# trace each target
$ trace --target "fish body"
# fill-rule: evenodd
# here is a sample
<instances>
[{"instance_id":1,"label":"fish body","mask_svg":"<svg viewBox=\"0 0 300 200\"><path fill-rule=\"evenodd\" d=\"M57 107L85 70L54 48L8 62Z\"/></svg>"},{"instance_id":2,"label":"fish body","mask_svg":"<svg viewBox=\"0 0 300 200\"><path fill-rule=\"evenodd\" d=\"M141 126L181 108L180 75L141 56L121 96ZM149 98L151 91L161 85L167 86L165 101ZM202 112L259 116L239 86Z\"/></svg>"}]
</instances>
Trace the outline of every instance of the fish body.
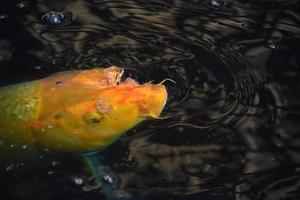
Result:
<instances>
[{"instance_id":1,"label":"fish body","mask_svg":"<svg viewBox=\"0 0 300 200\"><path fill-rule=\"evenodd\" d=\"M150 83L140 84L129 78L121 83L121 77L124 69L113 66L108 68L97 68L89 70L76 70L57 73L43 79L7 86L0 88L0 155L16 152L18 154L26 149L36 151L41 151L79 153L86 153L103 149L121 136L125 132L139 123L152 117L156 118L159 116L167 100L167 92L165 86L160 84L155 85Z\"/></svg>"}]
</instances>

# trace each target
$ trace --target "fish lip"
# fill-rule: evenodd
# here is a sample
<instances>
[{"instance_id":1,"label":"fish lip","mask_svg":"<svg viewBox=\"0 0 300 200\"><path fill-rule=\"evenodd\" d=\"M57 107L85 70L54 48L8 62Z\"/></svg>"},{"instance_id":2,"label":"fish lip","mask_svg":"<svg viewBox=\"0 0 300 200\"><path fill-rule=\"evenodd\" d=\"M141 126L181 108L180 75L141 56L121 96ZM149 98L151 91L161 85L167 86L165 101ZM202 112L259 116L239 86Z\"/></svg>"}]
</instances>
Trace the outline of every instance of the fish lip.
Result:
<instances>
[{"instance_id":1,"label":"fish lip","mask_svg":"<svg viewBox=\"0 0 300 200\"><path fill-rule=\"evenodd\" d=\"M122 82L122 78L124 74L124 69L122 68L120 68L120 71L115 78L114 82L115 80L115 84L113 85L118 85Z\"/></svg>"},{"instance_id":2,"label":"fish lip","mask_svg":"<svg viewBox=\"0 0 300 200\"><path fill-rule=\"evenodd\" d=\"M116 66L112 66L108 68L105 68L103 71L103 72L106 79L110 87L111 86L115 86L119 85L122 81L122 77L124 73L124 69Z\"/></svg>"}]
</instances>

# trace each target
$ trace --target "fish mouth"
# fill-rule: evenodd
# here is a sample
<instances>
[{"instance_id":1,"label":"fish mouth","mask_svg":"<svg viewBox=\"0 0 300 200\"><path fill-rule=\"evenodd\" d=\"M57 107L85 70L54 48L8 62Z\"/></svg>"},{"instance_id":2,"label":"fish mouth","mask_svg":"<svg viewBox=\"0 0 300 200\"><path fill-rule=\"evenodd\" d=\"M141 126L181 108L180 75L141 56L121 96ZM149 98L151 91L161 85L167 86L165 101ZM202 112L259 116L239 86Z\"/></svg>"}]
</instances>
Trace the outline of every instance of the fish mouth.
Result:
<instances>
[{"instance_id":1,"label":"fish mouth","mask_svg":"<svg viewBox=\"0 0 300 200\"><path fill-rule=\"evenodd\" d=\"M120 72L116 75L115 79L114 83L115 81L115 85L128 84L128 83L133 84L140 85L137 81L130 77L130 74L122 68Z\"/></svg>"},{"instance_id":2,"label":"fish mouth","mask_svg":"<svg viewBox=\"0 0 300 200\"><path fill-rule=\"evenodd\" d=\"M122 84L131 83L129 84L142 85L147 85L151 84L153 85L160 86L164 83L168 81L174 83L172 84L176 84L177 83L173 80L169 78L166 78L159 83L155 84L153 84L153 81L146 82L144 83L140 83L134 79L129 76L131 76L130 73L129 73L122 68L120 68L120 70L118 74L114 77L113 83L114 86Z\"/></svg>"},{"instance_id":3,"label":"fish mouth","mask_svg":"<svg viewBox=\"0 0 300 200\"><path fill-rule=\"evenodd\" d=\"M126 82L129 80L138 84L136 81L130 78L128 73L126 72L125 72L124 68L117 67L115 66L110 66L112 67L106 68L104 70L104 74L108 82L108 85L114 87Z\"/></svg>"},{"instance_id":4,"label":"fish mouth","mask_svg":"<svg viewBox=\"0 0 300 200\"><path fill-rule=\"evenodd\" d=\"M123 69L122 70L122 74L121 75L118 83L125 82L128 77L130 77L130 74L126 71Z\"/></svg>"}]
</instances>

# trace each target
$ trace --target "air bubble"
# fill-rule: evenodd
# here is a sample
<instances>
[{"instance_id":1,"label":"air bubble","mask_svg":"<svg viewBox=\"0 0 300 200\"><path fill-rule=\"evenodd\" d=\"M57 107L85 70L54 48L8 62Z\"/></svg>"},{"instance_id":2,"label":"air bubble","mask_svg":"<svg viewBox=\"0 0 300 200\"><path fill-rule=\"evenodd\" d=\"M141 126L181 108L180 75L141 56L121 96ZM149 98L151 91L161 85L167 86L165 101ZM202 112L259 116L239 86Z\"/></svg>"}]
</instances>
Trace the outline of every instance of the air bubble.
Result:
<instances>
[{"instance_id":1,"label":"air bubble","mask_svg":"<svg viewBox=\"0 0 300 200\"><path fill-rule=\"evenodd\" d=\"M242 28L247 29L249 28L249 23L245 22L244 22L240 24Z\"/></svg>"},{"instance_id":2,"label":"air bubble","mask_svg":"<svg viewBox=\"0 0 300 200\"><path fill-rule=\"evenodd\" d=\"M274 41L272 40L268 40L267 43L267 47L272 50L278 50L279 48L278 44Z\"/></svg>"},{"instance_id":3,"label":"air bubble","mask_svg":"<svg viewBox=\"0 0 300 200\"><path fill-rule=\"evenodd\" d=\"M15 164L11 163L13 164L11 164L6 167L6 171L9 171L14 169L15 168Z\"/></svg>"},{"instance_id":4,"label":"air bubble","mask_svg":"<svg viewBox=\"0 0 300 200\"><path fill-rule=\"evenodd\" d=\"M59 12L49 11L51 12L49 12L42 16L42 21L47 24L50 25L60 25L62 24L65 17L63 13Z\"/></svg>"},{"instance_id":5,"label":"air bubble","mask_svg":"<svg viewBox=\"0 0 300 200\"><path fill-rule=\"evenodd\" d=\"M113 178L109 175L104 175L103 178L105 181L111 184L115 182L114 181Z\"/></svg>"},{"instance_id":6,"label":"air bubble","mask_svg":"<svg viewBox=\"0 0 300 200\"><path fill-rule=\"evenodd\" d=\"M273 43L268 45L270 46L269 47L272 49L277 49L276 45Z\"/></svg>"},{"instance_id":7,"label":"air bubble","mask_svg":"<svg viewBox=\"0 0 300 200\"><path fill-rule=\"evenodd\" d=\"M74 177L73 180L73 182L77 185L82 185L83 183L83 179L78 177Z\"/></svg>"},{"instance_id":8,"label":"air bubble","mask_svg":"<svg viewBox=\"0 0 300 200\"><path fill-rule=\"evenodd\" d=\"M54 173L54 171L48 171L48 175L53 175Z\"/></svg>"},{"instance_id":9,"label":"air bubble","mask_svg":"<svg viewBox=\"0 0 300 200\"><path fill-rule=\"evenodd\" d=\"M19 3L16 5L16 8L23 9L28 7L29 3L24 1Z\"/></svg>"},{"instance_id":10,"label":"air bubble","mask_svg":"<svg viewBox=\"0 0 300 200\"><path fill-rule=\"evenodd\" d=\"M52 166L56 166L60 164L60 162L58 161L53 161L51 162Z\"/></svg>"},{"instance_id":11,"label":"air bubble","mask_svg":"<svg viewBox=\"0 0 300 200\"><path fill-rule=\"evenodd\" d=\"M0 20L4 20L8 18L8 15L2 14L0 16Z\"/></svg>"},{"instance_id":12,"label":"air bubble","mask_svg":"<svg viewBox=\"0 0 300 200\"><path fill-rule=\"evenodd\" d=\"M42 67L39 65L38 65L34 67L36 70L41 70Z\"/></svg>"},{"instance_id":13,"label":"air bubble","mask_svg":"<svg viewBox=\"0 0 300 200\"><path fill-rule=\"evenodd\" d=\"M178 127L178 131L181 133L185 132L184 131L184 127Z\"/></svg>"},{"instance_id":14,"label":"air bubble","mask_svg":"<svg viewBox=\"0 0 300 200\"><path fill-rule=\"evenodd\" d=\"M282 147L282 144L280 143L276 143L277 148L278 147Z\"/></svg>"},{"instance_id":15,"label":"air bubble","mask_svg":"<svg viewBox=\"0 0 300 200\"><path fill-rule=\"evenodd\" d=\"M64 25L72 21L73 15L70 11L49 11L48 13L44 14L41 18L42 22L47 25L58 26Z\"/></svg>"},{"instance_id":16,"label":"air bubble","mask_svg":"<svg viewBox=\"0 0 300 200\"><path fill-rule=\"evenodd\" d=\"M210 3L213 7L220 7L221 5L221 1L219 0L211 0Z\"/></svg>"},{"instance_id":17,"label":"air bubble","mask_svg":"<svg viewBox=\"0 0 300 200\"><path fill-rule=\"evenodd\" d=\"M0 49L0 61L7 61L11 59L12 55L12 53L8 50L6 50Z\"/></svg>"}]
</instances>

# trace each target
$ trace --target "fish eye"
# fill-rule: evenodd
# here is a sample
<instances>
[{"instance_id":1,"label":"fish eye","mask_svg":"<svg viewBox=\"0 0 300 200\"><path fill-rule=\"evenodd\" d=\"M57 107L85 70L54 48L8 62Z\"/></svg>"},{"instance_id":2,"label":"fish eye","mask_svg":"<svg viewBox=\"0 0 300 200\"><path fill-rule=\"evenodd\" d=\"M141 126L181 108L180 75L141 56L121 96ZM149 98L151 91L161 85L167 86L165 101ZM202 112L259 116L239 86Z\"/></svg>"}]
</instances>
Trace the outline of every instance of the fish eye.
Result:
<instances>
[{"instance_id":1,"label":"fish eye","mask_svg":"<svg viewBox=\"0 0 300 200\"><path fill-rule=\"evenodd\" d=\"M100 123L101 123L102 119L102 117L99 113L95 112L91 112L93 113L88 113L88 114L84 116L84 120L87 124L92 125L96 125Z\"/></svg>"},{"instance_id":2,"label":"fish eye","mask_svg":"<svg viewBox=\"0 0 300 200\"><path fill-rule=\"evenodd\" d=\"M91 118L91 122L94 124L97 124L101 122L99 119L95 118Z\"/></svg>"}]
</instances>

